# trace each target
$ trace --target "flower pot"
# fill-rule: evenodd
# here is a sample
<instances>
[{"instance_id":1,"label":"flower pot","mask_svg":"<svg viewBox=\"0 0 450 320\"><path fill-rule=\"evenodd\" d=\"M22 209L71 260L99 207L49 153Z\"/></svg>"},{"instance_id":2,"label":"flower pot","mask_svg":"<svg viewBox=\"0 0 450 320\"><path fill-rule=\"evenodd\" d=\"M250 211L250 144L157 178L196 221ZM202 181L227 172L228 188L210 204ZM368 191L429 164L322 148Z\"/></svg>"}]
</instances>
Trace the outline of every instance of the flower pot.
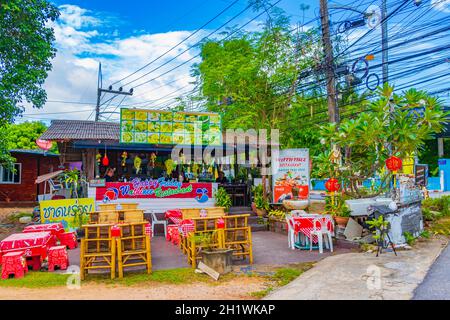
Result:
<instances>
[{"instance_id":1,"label":"flower pot","mask_svg":"<svg viewBox=\"0 0 450 320\"><path fill-rule=\"evenodd\" d=\"M232 257L233 249L218 249L220 250L204 251L202 253L202 261L204 264L218 272L220 274L224 274L228 273L232 271Z\"/></svg>"},{"instance_id":2,"label":"flower pot","mask_svg":"<svg viewBox=\"0 0 450 320\"><path fill-rule=\"evenodd\" d=\"M349 220L349 217L345 217L335 216L334 218L336 222L337 225L341 227L345 228Z\"/></svg>"},{"instance_id":3,"label":"flower pot","mask_svg":"<svg viewBox=\"0 0 450 320\"><path fill-rule=\"evenodd\" d=\"M260 217L262 217L266 215L266 211L264 209L256 208L256 214Z\"/></svg>"},{"instance_id":4,"label":"flower pot","mask_svg":"<svg viewBox=\"0 0 450 320\"><path fill-rule=\"evenodd\" d=\"M251 206L252 212L256 214L257 213L256 209L257 211L255 203L253 202L252 201Z\"/></svg>"}]
</instances>

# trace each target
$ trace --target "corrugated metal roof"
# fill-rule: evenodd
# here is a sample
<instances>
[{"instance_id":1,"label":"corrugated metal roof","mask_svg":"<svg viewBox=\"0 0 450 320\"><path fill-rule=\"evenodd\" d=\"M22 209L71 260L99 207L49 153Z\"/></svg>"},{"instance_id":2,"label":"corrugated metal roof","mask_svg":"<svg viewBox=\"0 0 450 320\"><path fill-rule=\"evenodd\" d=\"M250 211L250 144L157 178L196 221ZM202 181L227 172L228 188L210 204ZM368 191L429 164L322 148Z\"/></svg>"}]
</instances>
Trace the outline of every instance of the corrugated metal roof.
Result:
<instances>
[{"instance_id":1,"label":"corrugated metal roof","mask_svg":"<svg viewBox=\"0 0 450 320\"><path fill-rule=\"evenodd\" d=\"M8 151L11 153L30 154L35 155L50 156L57 157L60 155L58 154L46 151L44 152L43 150L37 149L12 149Z\"/></svg>"},{"instance_id":2,"label":"corrugated metal roof","mask_svg":"<svg viewBox=\"0 0 450 320\"><path fill-rule=\"evenodd\" d=\"M101 122L77 120L53 120L49 128L40 137L40 139L57 141L58 140L111 140L118 141L120 134L120 127L119 123L107 122Z\"/></svg>"}]
</instances>

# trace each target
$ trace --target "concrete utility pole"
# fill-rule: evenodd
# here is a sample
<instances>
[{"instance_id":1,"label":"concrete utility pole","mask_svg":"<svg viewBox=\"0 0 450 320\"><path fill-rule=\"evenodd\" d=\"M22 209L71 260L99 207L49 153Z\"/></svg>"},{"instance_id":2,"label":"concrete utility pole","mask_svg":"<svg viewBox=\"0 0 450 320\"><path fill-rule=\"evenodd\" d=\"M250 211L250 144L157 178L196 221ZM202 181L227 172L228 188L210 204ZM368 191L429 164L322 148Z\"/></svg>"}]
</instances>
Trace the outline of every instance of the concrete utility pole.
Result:
<instances>
[{"instance_id":1,"label":"concrete utility pole","mask_svg":"<svg viewBox=\"0 0 450 320\"><path fill-rule=\"evenodd\" d=\"M388 82L388 35L387 18L386 20L387 14L387 3L386 5L387 0L382 0L381 17L381 21L382 21L381 25L382 39L382 82L383 84Z\"/></svg>"},{"instance_id":2,"label":"concrete utility pole","mask_svg":"<svg viewBox=\"0 0 450 320\"><path fill-rule=\"evenodd\" d=\"M339 122L339 115L336 98L336 89L335 82L333 49L330 37L328 5L327 0L320 0L320 9L321 19L322 35L323 47L325 58L325 64L327 80L327 93L328 107L329 121L333 123Z\"/></svg>"},{"instance_id":3,"label":"concrete utility pole","mask_svg":"<svg viewBox=\"0 0 450 320\"><path fill-rule=\"evenodd\" d=\"M103 92L106 93L112 93L118 95L129 95L129 96L133 95L133 89L132 89L128 92L124 92L122 87L119 88L119 90L112 90L112 86L109 87L109 89L103 89L102 86L102 78L101 63L99 63L98 81L97 98L95 121L99 121L100 111L100 106L101 96Z\"/></svg>"}]
</instances>

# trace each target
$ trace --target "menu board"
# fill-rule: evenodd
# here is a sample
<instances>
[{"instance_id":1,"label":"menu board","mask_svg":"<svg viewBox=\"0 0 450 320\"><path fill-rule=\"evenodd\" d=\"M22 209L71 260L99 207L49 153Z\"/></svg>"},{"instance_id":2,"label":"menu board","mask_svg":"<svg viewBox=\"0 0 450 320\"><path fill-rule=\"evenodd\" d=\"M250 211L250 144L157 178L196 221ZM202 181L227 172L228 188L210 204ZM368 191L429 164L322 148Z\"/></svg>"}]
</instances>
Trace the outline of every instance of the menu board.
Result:
<instances>
[{"instance_id":1,"label":"menu board","mask_svg":"<svg viewBox=\"0 0 450 320\"><path fill-rule=\"evenodd\" d=\"M122 108L120 119L120 143L166 144L199 145L209 145L218 146L222 145L221 119L219 114L213 113L203 113L181 112L141 109L130 109Z\"/></svg>"}]
</instances>

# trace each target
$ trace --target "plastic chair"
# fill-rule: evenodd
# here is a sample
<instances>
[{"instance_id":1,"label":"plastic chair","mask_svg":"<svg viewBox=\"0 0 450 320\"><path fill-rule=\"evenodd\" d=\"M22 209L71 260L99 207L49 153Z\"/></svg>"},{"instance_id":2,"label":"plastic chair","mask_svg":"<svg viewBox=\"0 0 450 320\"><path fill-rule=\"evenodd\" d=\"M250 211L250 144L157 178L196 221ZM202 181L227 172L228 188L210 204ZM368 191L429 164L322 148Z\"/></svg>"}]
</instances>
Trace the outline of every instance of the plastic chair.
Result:
<instances>
[{"instance_id":1,"label":"plastic chair","mask_svg":"<svg viewBox=\"0 0 450 320\"><path fill-rule=\"evenodd\" d=\"M152 237L153 237L155 233L154 230L155 225L159 224L164 226L164 235L166 239L167 237L167 221L165 220L158 220L157 216L156 218L156 214L154 211L150 211L152 218Z\"/></svg>"},{"instance_id":2,"label":"plastic chair","mask_svg":"<svg viewBox=\"0 0 450 320\"><path fill-rule=\"evenodd\" d=\"M295 249L295 235L294 224L292 218L293 217L289 214L285 214L287 215L285 217L288 228L288 247L292 249Z\"/></svg>"},{"instance_id":3,"label":"plastic chair","mask_svg":"<svg viewBox=\"0 0 450 320\"><path fill-rule=\"evenodd\" d=\"M332 220L328 217L322 217L320 218L315 218L313 222L313 229L310 235L310 252L312 249L313 239L315 235L318 240L319 252L323 254L323 246L324 244L323 239L326 239L325 243L325 247L330 249L331 252L333 252L332 234L333 226ZM328 246L327 244L328 241Z\"/></svg>"}]
</instances>

